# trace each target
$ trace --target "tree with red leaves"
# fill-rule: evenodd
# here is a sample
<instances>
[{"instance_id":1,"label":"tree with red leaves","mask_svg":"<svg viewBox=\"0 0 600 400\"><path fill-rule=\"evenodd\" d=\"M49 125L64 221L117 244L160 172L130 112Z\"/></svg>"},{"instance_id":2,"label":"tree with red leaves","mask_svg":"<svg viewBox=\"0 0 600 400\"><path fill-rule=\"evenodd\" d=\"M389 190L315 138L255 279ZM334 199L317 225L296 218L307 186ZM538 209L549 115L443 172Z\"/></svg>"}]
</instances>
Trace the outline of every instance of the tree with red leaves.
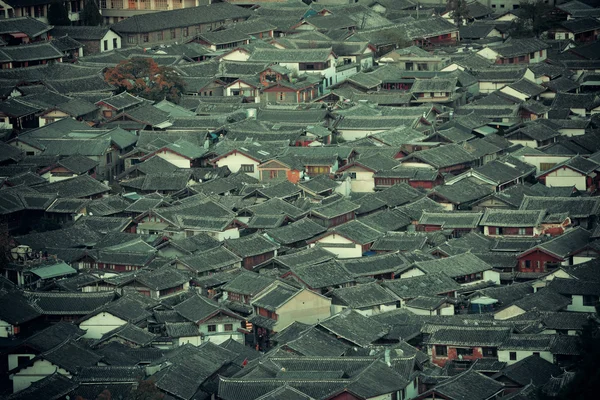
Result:
<instances>
[{"instance_id":1,"label":"tree with red leaves","mask_svg":"<svg viewBox=\"0 0 600 400\"><path fill-rule=\"evenodd\" d=\"M108 68L104 74L105 81L119 88L119 92L126 91L133 95L136 95L150 100L159 101L165 99L172 102L178 103L184 88L185 83L173 68L160 66L151 58L136 57L128 60L123 60L113 68Z\"/></svg>"}]
</instances>

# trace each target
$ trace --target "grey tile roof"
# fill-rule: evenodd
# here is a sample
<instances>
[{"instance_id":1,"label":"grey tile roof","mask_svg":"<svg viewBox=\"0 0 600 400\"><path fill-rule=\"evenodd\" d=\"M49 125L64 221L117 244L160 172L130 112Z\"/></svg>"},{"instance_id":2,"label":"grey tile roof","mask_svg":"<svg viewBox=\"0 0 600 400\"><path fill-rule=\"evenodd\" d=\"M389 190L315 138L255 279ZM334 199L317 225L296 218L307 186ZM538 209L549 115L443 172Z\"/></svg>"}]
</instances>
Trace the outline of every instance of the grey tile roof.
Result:
<instances>
[{"instance_id":1,"label":"grey tile roof","mask_svg":"<svg viewBox=\"0 0 600 400\"><path fill-rule=\"evenodd\" d=\"M422 250L427 241L427 237L425 235L407 234L403 232L388 232L385 236L378 238L371 247L371 250L378 251L403 251Z\"/></svg>"},{"instance_id":2,"label":"grey tile roof","mask_svg":"<svg viewBox=\"0 0 600 400\"><path fill-rule=\"evenodd\" d=\"M525 311L528 311L536 309L540 311L558 311L564 308L572 302L567 298L549 289L544 289L528 295L514 302L513 304Z\"/></svg>"},{"instance_id":3,"label":"grey tile roof","mask_svg":"<svg viewBox=\"0 0 600 400\"><path fill-rule=\"evenodd\" d=\"M220 312L230 316L235 316L235 314L225 309L214 301L203 296L195 295L191 297L175 306L174 310L191 322L200 323Z\"/></svg>"},{"instance_id":4,"label":"grey tile roof","mask_svg":"<svg viewBox=\"0 0 600 400\"><path fill-rule=\"evenodd\" d=\"M583 248L588 244L591 234L590 232L580 227L578 227L567 231L561 235L541 244L537 245L536 247L552 254L560 258L566 258L574 252Z\"/></svg>"},{"instance_id":5,"label":"grey tile roof","mask_svg":"<svg viewBox=\"0 0 600 400\"><path fill-rule=\"evenodd\" d=\"M441 272L453 278L477 273L493 269L492 266L484 262L481 259L470 253L461 254L439 259L428 261L421 261L414 263L415 266L428 274Z\"/></svg>"},{"instance_id":6,"label":"grey tile roof","mask_svg":"<svg viewBox=\"0 0 600 400\"><path fill-rule=\"evenodd\" d=\"M540 225L546 213L546 210L503 210L501 209L495 210L487 208L479 224L483 226L512 227L536 227Z\"/></svg>"},{"instance_id":7,"label":"grey tile roof","mask_svg":"<svg viewBox=\"0 0 600 400\"><path fill-rule=\"evenodd\" d=\"M332 260L335 256L335 255L320 247L310 247L310 248L283 255L279 255L272 260L276 263L286 268L291 268L308 265L313 265Z\"/></svg>"},{"instance_id":8,"label":"grey tile roof","mask_svg":"<svg viewBox=\"0 0 600 400\"><path fill-rule=\"evenodd\" d=\"M337 289L333 290L330 294L335 304L340 303L354 309L367 308L380 305L387 305L394 304L400 300L390 292L381 287L378 283L372 281L372 283Z\"/></svg>"},{"instance_id":9,"label":"grey tile roof","mask_svg":"<svg viewBox=\"0 0 600 400\"><path fill-rule=\"evenodd\" d=\"M251 15L251 11L228 3L217 3L212 5L188 8L162 12L138 15L121 21L113 25L113 29L120 34L150 32L175 28L180 27L192 26L236 19L246 19Z\"/></svg>"},{"instance_id":10,"label":"grey tile roof","mask_svg":"<svg viewBox=\"0 0 600 400\"><path fill-rule=\"evenodd\" d=\"M553 279L548 286L548 289L565 296L581 295L586 296L584 295L599 296L600 294L600 286L599 282L582 281L577 279L572 279L556 278L556 283Z\"/></svg>"},{"instance_id":11,"label":"grey tile roof","mask_svg":"<svg viewBox=\"0 0 600 400\"><path fill-rule=\"evenodd\" d=\"M354 277L341 265L333 260L329 260L321 263L306 263L299 265L291 266L290 271L312 289L324 289L330 287L338 286L354 282Z\"/></svg>"},{"instance_id":12,"label":"grey tile roof","mask_svg":"<svg viewBox=\"0 0 600 400\"><path fill-rule=\"evenodd\" d=\"M115 296L113 292L84 293L80 292L26 292L26 295L33 307L40 313L44 315L86 315L99 309L112 302Z\"/></svg>"},{"instance_id":13,"label":"grey tile roof","mask_svg":"<svg viewBox=\"0 0 600 400\"><path fill-rule=\"evenodd\" d=\"M101 338L96 341L94 345L96 346L111 339L116 337L141 347L150 345L157 336L149 332L130 323L127 323L123 325L103 334Z\"/></svg>"},{"instance_id":14,"label":"grey tile roof","mask_svg":"<svg viewBox=\"0 0 600 400\"><path fill-rule=\"evenodd\" d=\"M407 259L402 254L396 253L389 254L386 254L374 256L349 259L341 259L337 261L355 277L365 276L369 276L386 273L396 272L402 267L407 264Z\"/></svg>"},{"instance_id":15,"label":"grey tile roof","mask_svg":"<svg viewBox=\"0 0 600 400\"><path fill-rule=\"evenodd\" d=\"M74 374L76 373L78 368L95 366L103 358L101 356L79 343L69 340L54 348L42 354L41 357L62 368Z\"/></svg>"},{"instance_id":16,"label":"grey tile roof","mask_svg":"<svg viewBox=\"0 0 600 400\"><path fill-rule=\"evenodd\" d=\"M552 335L528 334L514 334L509 336L507 340L500 346L500 350L524 350L545 351L549 350L556 338L556 336Z\"/></svg>"},{"instance_id":17,"label":"grey tile roof","mask_svg":"<svg viewBox=\"0 0 600 400\"><path fill-rule=\"evenodd\" d=\"M511 331L511 327L483 327L467 326L428 325L424 329L431 333L426 342L430 344L438 344L458 346L501 346L509 337Z\"/></svg>"},{"instance_id":18,"label":"grey tile roof","mask_svg":"<svg viewBox=\"0 0 600 400\"><path fill-rule=\"evenodd\" d=\"M108 192L111 189L106 185L98 181L87 175L83 175L66 180L40 185L36 187L36 191L43 193L56 193L61 197L72 197L79 198L88 197Z\"/></svg>"},{"instance_id":19,"label":"grey tile roof","mask_svg":"<svg viewBox=\"0 0 600 400\"><path fill-rule=\"evenodd\" d=\"M389 327L366 317L353 310L346 310L318 323L319 326L351 343L363 347L367 347L388 333Z\"/></svg>"},{"instance_id":20,"label":"grey tile roof","mask_svg":"<svg viewBox=\"0 0 600 400\"><path fill-rule=\"evenodd\" d=\"M274 251L278 249L280 245L272 241L267 239L263 236L258 234L234 239L229 239L225 241L225 246L240 257L249 257Z\"/></svg>"},{"instance_id":21,"label":"grey tile roof","mask_svg":"<svg viewBox=\"0 0 600 400\"><path fill-rule=\"evenodd\" d=\"M275 281L273 277L249 271L243 271L242 273L236 276L222 287L222 291L245 295L254 295L260 292Z\"/></svg>"},{"instance_id":22,"label":"grey tile roof","mask_svg":"<svg viewBox=\"0 0 600 400\"><path fill-rule=\"evenodd\" d=\"M331 356L341 356L347 350L348 346L329 335L314 327L312 327L307 329L291 340L278 340L279 345L291 350L295 353L304 356L324 357Z\"/></svg>"},{"instance_id":23,"label":"grey tile roof","mask_svg":"<svg viewBox=\"0 0 600 400\"><path fill-rule=\"evenodd\" d=\"M443 212L439 213L435 212L423 212L418 222L419 225L432 225L439 226L443 229L474 228L478 226L483 213L473 212Z\"/></svg>"},{"instance_id":24,"label":"grey tile roof","mask_svg":"<svg viewBox=\"0 0 600 400\"><path fill-rule=\"evenodd\" d=\"M452 184L447 184L434 187L428 196L438 196L447 201L460 206L461 205L471 203L483 198L495 192L494 189L488 185L478 184L476 180L467 178Z\"/></svg>"},{"instance_id":25,"label":"grey tile roof","mask_svg":"<svg viewBox=\"0 0 600 400\"><path fill-rule=\"evenodd\" d=\"M359 208L359 206L343 197L339 199L339 200L315 207L311 209L311 215L321 218L325 219L329 219L355 211Z\"/></svg>"},{"instance_id":26,"label":"grey tile roof","mask_svg":"<svg viewBox=\"0 0 600 400\"><path fill-rule=\"evenodd\" d=\"M313 49L295 49L291 50L283 49L276 49L260 48L254 50L251 55L249 61L254 62L268 62L291 63L308 63L325 62L332 53L332 48L327 48L323 49L319 48Z\"/></svg>"},{"instance_id":27,"label":"grey tile roof","mask_svg":"<svg viewBox=\"0 0 600 400\"><path fill-rule=\"evenodd\" d=\"M52 42L40 42L31 44L15 46L5 46L0 49L0 59L3 63L14 62L24 62L46 60L46 61L53 60L57 60L63 57L63 53L57 49Z\"/></svg>"},{"instance_id":28,"label":"grey tile roof","mask_svg":"<svg viewBox=\"0 0 600 400\"><path fill-rule=\"evenodd\" d=\"M299 290L295 288L285 285L278 284L272 288L268 289L264 294L262 294L257 298L252 301L252 305L267 309L267 310L275 312L276 310L298 294Z\"/></svg>"},{"instance_id":29,"label":"grey tile roof","mask_svg":"<svg viewBox=\"0 0 600 400\"><path fill-rule=\"evenodd\" d=\"M1 290L0 293L0 318L10 324L17 325L30 321L38 317L42 314L38 308L31 304L29 300L22 292Z\"/></svg>"},{"instance_id":30,"label":"grey tile roof","mask_svg":"<svg viewBox=\"0 0 600 400\"><path fill-rule=\"evenodd\" d=\"M213 270L218 270L226 267L230 267L235 265L241 261L241 258L224 247L218 247L206 251L194 253L193 255L178 258L178 262L179 262L187 266L195 272L202 273Z\"/></svg>"},{"instance_id":31,"label":"grey tile roof","mask_svg":"<svg viewBox=\"0 0 600 400\"><path fill-rule=\"evenodd\" d=\"M496 396L503 391L504 385L476 371L469 369L463 373L449 379L445 380L426 392L427 394L436 393L449 399L464 400L484 400Z\"/></svg>"},{"instance_id":32,"label":"grey tile roof","mask_svg":"<svg viewBox=\"0 0 600 400\"><path fill-rule=\"evenodd\" d=\"M364 217L360 218L359 221L368 226L380 232L396 231L411 224L412 219L402 212L396 209L395 210L391 210L376 212Z\"/></svg>"},{"instance_id":33,"label":"grey tile roof","mask_svg":"<svg viewBox=\"0 0 600 400\"><path fill-rule=\"evenodd\" d=\"M461 146L457 144L449 144L425 150L421 150L413 153L401 160L406 161L414 159L420 160L431 165L435 168L442 168L465 163L469 163L475 160L474 156L468 152Z\"/></svg>"},{"instance_id":34,"label":"grey tile roof","mask_svg":"<svg viewBox=\"0 0 600 400\"><path fill-rule=\"evenodd\" d=\"M268 230L266 234L277 242L283 245L287 245L301 241L304 241L312 238L326 231L327 229L308 218L303 218L303 219L282 227Z\"/></svg>"},{"instance_id":35,"label":"grey tile roof","mask_svg":"<svg viewBox=\"0 0 600 400\"><path fill-rule=\"evenodd\" d=\"M80 385L76 382L57 372L56 372L34 382L28 387L7 397L7 399L14 400L34 400L39 398L54 399L59 399L64 397L76 390Z\"/></svg>"}]
</instances>

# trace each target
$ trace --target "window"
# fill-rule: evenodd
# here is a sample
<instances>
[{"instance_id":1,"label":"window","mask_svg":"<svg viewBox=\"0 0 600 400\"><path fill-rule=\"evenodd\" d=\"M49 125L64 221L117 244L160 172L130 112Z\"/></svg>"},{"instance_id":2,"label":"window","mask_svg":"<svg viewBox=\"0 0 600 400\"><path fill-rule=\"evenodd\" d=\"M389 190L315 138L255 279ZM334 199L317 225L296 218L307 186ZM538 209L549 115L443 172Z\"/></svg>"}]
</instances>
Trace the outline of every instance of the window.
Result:
<instances>
[{"instance_id":1,"label":"window","mask_svg":"<svg viewBox=\"0 0 600 400\"><path fill-rule=\"evenodd\" d=\"M483 357L497 357L497 349L493 347L483 347L482 349L482 353Z\"/></svg>"},{"instance_id":2,"label":"window","mask_svg":"<svg viewBox=\"0 0 600 400\"><path fill-rule=\"evenodd\" d=\"M442 356L446 357L447 355L447 346L443 345L436 345L435 348L435 352L436 356Z\"/></svg>"},{"instance_id":3,"label":"window","mask_svg":"<svg viewBox=\"0 0 600 400\"><path fill-rule=\"evenodd\" d=\"M112 42L113 48L114 49L118 48L118 42L117 38L113 38Z\"/></svg>"},{"instance_id":4,"label":"window","mask_svg":"<svg viewBox=\"0 0 600 400\"><path fill-rule=\"evenodd\" d=\"M149 35L150 34L146 33L142 35L142 39L143 43L145 43L149 42Z\"/></svg>"},{"instance_id":5,"label":"window","mask_svg":"<svg viewBox=\"0 0 600 400\"><path fill-rule=\"evenodd\" d=\"M583 295L583 305L586 306L595 306L598 302L598 296L590 295Z\"/></svg>"},{"instance_id":6,"label":"window","mask_svg":"<svg viewBox=\"0 0 600 400\"><path fill-rule=\"evenodd\" d=\"M354 180L356 179L356 172L350 172L349 175L350 178Z\"/></svg>"},{"instance_id":7,"label":"window","mask_svg":"<svg viewBox=\"0 0 600 400\"><path fill-rule=\"evenodd\" d=\"M188 37L189 35L189 28L187 27L183 28L182 29L182 33L183 37Z\"/></svg>"},{"instance_id":8,"label":"window","mask_svg":"<svg viewBox=\"0 0 600 400\"><path fill-rule=\"evenodd\" d=\"M516 352L509 352L509 359L513 361L515 361L517 358Z\"/></svg>"},{"instance_id":9,"label":"window","mask_svg":"<svg viewBox=\"0 0 600 400\"><path fill-rule=\"evenodd\" d=\"M240 171L243 172L248 172L253 173L254 171L254 165L252 164L242 164L240 168Z\"/></svg>"},{"instance_id":10,"label":"window","mask_svg":"<svg viewBox=\"0 0 600 400\"><path fill-rule=\"evenodd\" d=\"M457 348L457 355L468 356L472 356L473 354L473 349L471 348Z\"/></svg>"},{"instance_id":11,"label":"window","mask_svg":"<svg viewBox=\"0 0 600 400\"><path fill-rule=\"evenodd\" d=\"M172 39L176 39L176 31L175 29L171 29L170 32L170 38Z\"/></svg>"},{"instance_id":12,"label":"window","mask_svg":"<svg viewBox=\"0 0 600 400\"><path fill-rule=\"evenodd\" d=\"M133 35L128 35L127 42L130 44L135 44L135 36Z\"/></svg>"},{"instance_id":13,"label":"window","mask_svg":"<svg viewBox=\"0 0 600 400\"><path fill-rule=\"evenodd\" d=\"M123 9L123 0L111 0L111 8L114 9Z\"/></svg>"},{"instance_id":14,"label":"window","mask_svg":"<svg viewBox=\"0 0 600 400\"><path fill-rule=\"evenodd\" d=\"M538 357L540 356L540 352L533 352L534 357L535 356L539 356Z\"/></svg>"},{"instance_id":15,"label":"window","mask_svg":"<svg viewBox=\"0 0 600 400\"><path fill-rule=\"evenodd\" d=\"M164 35L163 31L160 31L156 33L157 42L158 41L163 41L164 39Z\"/></svg>"},{"instance_id":16,"label":"window","mask_svg":"<svg viewBox=\"0 0 600 400\"><path fill-rule=\"evenodd\" d=\"M107 0L100 0L100 9L106 9L107 7Z\"/></svg>"},{"instance_id":17,"label":"window","mask_svg":"<svg viewBox=\"0 0 600 400\"><path fill-rule=\"evenodd\" d=\"M525 61L525 56L519 56L518 59L519 62Z\"/></svg>"},{"instance_id":18,"label":"window","mask_svg":"<svg viewBox=\"0 0 600 400\"><path fill-rule=\"evenodd\" d=\"M519 228L518 230L518 234L521 235L525 235L526 233L526 228Z\"/></svg>"},{"instance_id":19,"label":"window","mask_svg":"<svg viewBox=\"0 0 600 400\"><path fill-rule=\"evenodd\" d=\"M233 324L225 324L224 327L224 331L233 331Z\"/></svg>"},{"instance_id":20,"label":"window","mask_svg":"<svg viewBox=\"0 0 600 400\"><path fill-rule=\"evenodd\" d=\"M541 171L545 171L548 170L556 165L556 163L540 163L540 169Z\"/></svg>"},{"instance_id":21,"label":"window","mask_svg":"<svg viewBox=\"0 0 600 400\"><path fill-rule=\"evenodd\" d=\"M530 260L526 260L522 262L522 266L525 268L531 268L531 262Z\"/></svg>"},{"instance_id":22,"label":"window","mask_svg":"<svg viewBox=\"0 0 600 400\"><path fill-rule=\"evenodd\" d=\"M216 332L216 325L208 325L207 330L208 328L208 332Z\"/></svg>"},{"instance_id":23,"label":"window","mask_svg":"<svg viewBox=\"0 0 600 400\"><path fill-rule=\"evenodd\" d=\"M285 99L285 93L283 92L278 92L277 97L279 101L284 101Z\"/></svg>"},{"instance_id":24,"label":"window","mask_svg":"<svg viewBox=\"0 0 600 400\"><path fill-rule=\"evenodd\" d=\"M167 10L168 8L168 0L155 0L155 9L160 10Z\"/></svg>"},{"instance_id":25,"label":"window","mask_svg":"<svg viewBox=\"0 0 600 400\"><path fill-rule=\"evenodd\" d=\"M106 118L111 118L112 116L112 110L104 110L103 112L103 116Z\"/></svg>"},{"instance_id":26,"label":"window","mask_svg":"<svg viewBox=\"0 0 600 400\"><path fill-rule=\"evenodd\" d=\"M17 356L17 365L20 367L26 364L30 361L30 357L28 356Z\"/></svg>"}]
</instances>

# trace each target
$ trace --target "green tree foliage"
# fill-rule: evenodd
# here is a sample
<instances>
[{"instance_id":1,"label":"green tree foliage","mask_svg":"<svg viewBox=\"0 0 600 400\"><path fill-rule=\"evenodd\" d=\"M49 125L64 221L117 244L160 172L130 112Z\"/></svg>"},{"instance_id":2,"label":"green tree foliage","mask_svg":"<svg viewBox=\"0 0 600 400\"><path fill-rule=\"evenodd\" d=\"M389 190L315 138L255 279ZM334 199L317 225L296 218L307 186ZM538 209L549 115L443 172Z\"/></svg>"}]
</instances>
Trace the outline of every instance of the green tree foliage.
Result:
<instances>
[{"instance_id":1,"label":"green tree foliage","mask_svg":"<svg viewBox=\"0 0 600 400\"><path fill-rule=\"evenodd\" d=\"M152 378L148 380L143 380L139 382L137 388L131 392L130 400L160 400L164 399L164 394L157 388L155 383Z\"/></svg>"},{"instance_id":2,"label":"green tree foliage","mask_svg":"<svg viewBox=\"0 0 600 400\"><path fill-rule=\"evenodd\" d=\"M150 100L159 101L165 99L172 102L178 103L184 89L185 83L172 67L160 66L151 58L144 58L140 57L122 61L113 68L107 69L104 75L105 81L117 87L120 92L126 91L134 95L140 96Z\"/></svg>"},{"instance_id":3,"label":"green tree foliage","mask_svg":"<svg viewBox=\"0 0 600 400\"><path fill-rule=\"evenodd\" d=\"M546 31L557 23L557 19L552 13L552 7L542 0L524 0L519 3L520 15L518 19L513 22L510 31L510 35L517 38L528 37L539 37L542 33Z\"/></svg>"},{"instance_id":4,"label":"green tree foliage","mask_svg":"<svg viewBox=\"0 0 600 400\"><path fill-rule=\"evenodd\" d=\"M89 26L98 26L102 24L102 17L99 10L95 0L86 0L82 13L83 24Z\"/></svg>"},{"instance_id":5,"label":"green tree foliage","mask_svg":"<svg viewBox=\"0 0 600 400\"><path fill-rule=\"evenodd\" d=\"M48 13L47 15L48 21L50 25L59 26L71 25L71 20L70 22L68 11L65 6L64 3L59 0L53 0L48 9Z\"/></svg>"},{"instance_id":6,"label":"green tree foliage","mask_svg":"<svg viewBox=\"0 0 600 400\"><path fill-rule=\"evenodd\" d=\"M596 320L590 320L583 328L579 338L579 348L582 358L576 369L576 374L572 381L563 390L558 397L561 400L582 400L596 398L600 390L600 326Z\"/></svg>"},{"instance_id":7,"label":"green tree foliage","mask_svg":"<svg viewBox=\"0 0 600 400\"><path fill-rule=\"evenodd\" d=\"M449 5L451 12L451 16L456 26L458 27L462 26L464 22L470 18L467 2L466 0L451 0Z\"/></svg>"},{"instance_id":8,"label":"green tree foliage","mask_svg":"<svg viewBox=\"0 0 600 400\"><path fill-rule=\"evenodd\" d=\"M112 396L109 390L108 389L104 389L95 399L96 400L111 400L112 398ZM77 400L87 400L80 396L78 396L74 399Z\"/></svg>"}]
</instances>

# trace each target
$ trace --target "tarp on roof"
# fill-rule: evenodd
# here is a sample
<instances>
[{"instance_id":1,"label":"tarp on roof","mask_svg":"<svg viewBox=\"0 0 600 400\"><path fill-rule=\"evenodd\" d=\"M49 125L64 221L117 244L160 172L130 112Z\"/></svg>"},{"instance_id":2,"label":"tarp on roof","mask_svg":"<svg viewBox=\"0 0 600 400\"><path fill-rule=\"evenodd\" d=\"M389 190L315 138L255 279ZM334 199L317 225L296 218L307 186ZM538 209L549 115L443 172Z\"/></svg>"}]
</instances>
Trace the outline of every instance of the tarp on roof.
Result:
<instances>
[{"instance_id":1,"label":"tarp on roof","mask_svg":"<svg viewBox=\"0 0 600 400\"><path fill-rule=\"evenodd\" d=\"M77 271L70 266L63 262L55 264L43 266L38 268L32 269L31 272L36 275L42 279L49 279L61 276L78 273Z\"/></svg>"}]
</instances>

